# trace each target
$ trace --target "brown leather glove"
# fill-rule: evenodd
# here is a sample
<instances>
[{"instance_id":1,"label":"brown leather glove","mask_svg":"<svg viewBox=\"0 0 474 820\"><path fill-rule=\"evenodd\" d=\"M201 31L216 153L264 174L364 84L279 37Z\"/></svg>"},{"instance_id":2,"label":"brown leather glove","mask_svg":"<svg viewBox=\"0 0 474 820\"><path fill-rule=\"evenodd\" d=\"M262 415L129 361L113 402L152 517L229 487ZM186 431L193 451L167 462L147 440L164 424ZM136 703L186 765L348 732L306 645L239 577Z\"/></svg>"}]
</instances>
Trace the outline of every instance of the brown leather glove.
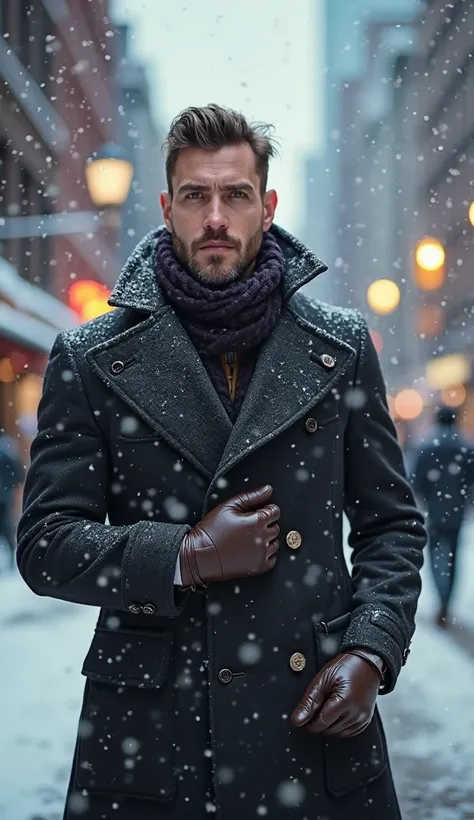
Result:
<instances>
[{"instance_id":1,"label":"brown leather glove","mask_svg":"<svg viewBox=\"0 0 474 820\"><path fill-rule=\"evenodd\" d=\"M209 581L220 581L261 574L273 568L276 562L275 554L279 547L278 538L280 528L276 522L280 516L279 506L267 503L273 492L273 488L269 485L234 496L211 511L192 529L186 534L181 544L180 565L183 587L205 587Z\"/></svg>"},{"instance_id":2,"label":"brown leather glove","mask_svg":"<svg viewBox=\"0 0 474 820\"><path fill-rule=\"evenodd\" d=\"M377 695L381 681L381 675L376 666L349 651L338 655L323 667L311 682L300 702L291 715L291 721L295 727L305 726L309 732L345 738L353 737L367 728L373 716Z\"/></svg>"}]
</instances>

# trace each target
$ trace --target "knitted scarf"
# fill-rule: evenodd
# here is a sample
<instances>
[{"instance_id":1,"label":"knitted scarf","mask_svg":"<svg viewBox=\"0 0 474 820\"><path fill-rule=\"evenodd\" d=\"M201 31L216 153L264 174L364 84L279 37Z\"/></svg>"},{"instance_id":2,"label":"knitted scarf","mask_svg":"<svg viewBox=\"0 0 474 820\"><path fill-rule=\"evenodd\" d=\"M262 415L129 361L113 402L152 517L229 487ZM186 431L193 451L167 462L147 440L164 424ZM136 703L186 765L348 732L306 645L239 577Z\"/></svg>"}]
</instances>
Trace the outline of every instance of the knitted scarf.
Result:
<instances>
[{"instance_id":1,"label":"knitted scarf","mask_svg":"<svg viewBox=\"0 0 474 820\"><path fill-rule=\"evenodd\" d=\"M234 422L240 409L253 373L259 345L270 335L278 319L282 305L282 291L281 286L285 263L283 252L275 238L268 231L264 234L254 273L249 279L225 285L207 285L197 280L180 262L174 254L171 234L164 230L159 236L156 247L156 273L159 285L176 311L183 325L194 344L230 418ZM219 355L230 352L239 353L239 376L235 401L231 400L224 370Z\"/></svg>"}]
</instances>

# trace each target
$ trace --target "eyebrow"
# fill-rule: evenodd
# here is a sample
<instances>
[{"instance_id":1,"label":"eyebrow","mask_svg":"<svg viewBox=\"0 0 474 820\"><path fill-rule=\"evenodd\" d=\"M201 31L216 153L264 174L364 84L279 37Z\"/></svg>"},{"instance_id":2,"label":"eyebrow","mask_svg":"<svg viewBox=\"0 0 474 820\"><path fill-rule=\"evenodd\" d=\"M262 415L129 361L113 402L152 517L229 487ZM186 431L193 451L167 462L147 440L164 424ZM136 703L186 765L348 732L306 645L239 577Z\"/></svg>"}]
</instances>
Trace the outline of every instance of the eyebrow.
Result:
<instances>
[{"instance_id":1,"label":"eyebrow","mask_svg":"<svg viewBox=\"0 0 474 820\"><path fill-rule=\"evenodd\" d=\"M188 181L190 182L184 182L179 188L179 193L202 191L202 192L211 190L210 186L201 183ZM238 182L229 183L220 188L225 191L247 190L253 192L255 187L250 183L246 181L236 181Z\"/></svg>"}]
</instances>

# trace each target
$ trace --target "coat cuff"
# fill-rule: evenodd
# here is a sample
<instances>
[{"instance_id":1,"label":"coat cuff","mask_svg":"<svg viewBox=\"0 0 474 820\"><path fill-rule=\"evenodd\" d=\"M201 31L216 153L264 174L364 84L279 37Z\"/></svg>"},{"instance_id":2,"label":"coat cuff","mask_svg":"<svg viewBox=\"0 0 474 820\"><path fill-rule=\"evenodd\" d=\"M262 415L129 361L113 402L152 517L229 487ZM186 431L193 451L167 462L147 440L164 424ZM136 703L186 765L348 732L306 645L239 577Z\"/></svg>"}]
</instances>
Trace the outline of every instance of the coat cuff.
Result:
<instances>
[{"instance_id":1,"label":"coat cuff","mask_svg":"<svg viewBox=\"0 0 474 820\"><path fill-rule=\"evenodd\" d=\"M409 644L404 635L392 612L386 608L378 607L363 606L355 610L352 616L351 622L344 636L340 649L341 653L352 648L366 649L380 656L386 664L386 671L380 693L385 694L393 691L401 668L406 662L410 650Z\"/></svg>"},{"instance_id":2,"label":"coat cuff","mask_svg":"<svg viewBox=\"0 0 474 820\"><path fill-rule=\"evenodd\" d=\"M176 617L183 609L188 593L177 589L174 583L175 569L182 540L191 527L187 525L177 525L165 523L143 521L135 525L135 531L124 554L123 560L122 601L124 609L138 613L143 611L143 607L148 605L148 614L164 617Z\"/></svg>"}]
</instances>

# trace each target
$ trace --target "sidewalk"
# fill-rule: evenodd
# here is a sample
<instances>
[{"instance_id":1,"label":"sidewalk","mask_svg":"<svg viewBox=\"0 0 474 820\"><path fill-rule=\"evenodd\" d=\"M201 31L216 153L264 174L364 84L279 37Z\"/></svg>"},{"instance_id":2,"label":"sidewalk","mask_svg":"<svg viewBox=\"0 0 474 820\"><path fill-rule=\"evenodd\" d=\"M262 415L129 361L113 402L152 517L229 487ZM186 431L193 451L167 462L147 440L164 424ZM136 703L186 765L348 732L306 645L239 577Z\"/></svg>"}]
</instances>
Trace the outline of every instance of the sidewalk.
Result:
<instances>
[{"instance_id":1,"label":"sidewalk","mask_svg":"<svg viewBox=\"0 0 474 820\"><path fill-rule=\"evenodd\" d=\"M420 615L408 662L402 671L394 693L380 698L379 704L386 731L395 779L402 809L403 820L474 820L474 664L462 649L453 642L449 634L440 631Z\"/></svg>"}]
</instances>

